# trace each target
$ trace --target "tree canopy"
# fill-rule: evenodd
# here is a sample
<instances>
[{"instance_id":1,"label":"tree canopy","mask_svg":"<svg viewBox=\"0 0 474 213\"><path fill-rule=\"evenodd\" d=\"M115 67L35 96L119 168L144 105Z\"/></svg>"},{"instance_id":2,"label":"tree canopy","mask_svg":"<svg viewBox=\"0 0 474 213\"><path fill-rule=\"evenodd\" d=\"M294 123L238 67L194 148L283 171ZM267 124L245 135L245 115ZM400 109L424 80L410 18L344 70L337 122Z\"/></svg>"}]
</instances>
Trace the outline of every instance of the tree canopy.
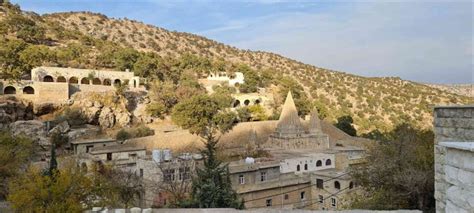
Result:
<instances>
[{"instance_id":1,"label":"tree canopy","mask_svg":"<svg viewBox=\"0 0 474 213\"><path fill-rule=\"evenodd\" d=\"M378 136L382 141L369 149L367 155L367 161L365 164L355 167L351 170L351 174L357 183L361 185L367 193L363 195L353 205L354 208L372 209L420 209L426 211L434 210L434 136L432 130L418 130L407 124L401 124L383 137Z\"/></svg>"},{"instance_id":2,"label":"tree canopy","mask_svg":"<svg viewBox=\"0 0 474 213\"><path fill-rule=\"evenodd\" d=\"M227 107L222 101L217 98L206 95L199 95L178 103L174 108L172 116L173 121L180 126L199 136L205 140L205 148L202 152L204 159L204 168L196 168L196 176L193 180L192 190L190 204L191 207L207 208L223 208L227 207L236 208L243 208L243 203L238 199L237 194L232 188L228 168L216 157L216 146L219 141L219 136L215 135L225 133L232 129L235 124L237 117L235 113L223 110Z\"/></svg>"}]
</instances>

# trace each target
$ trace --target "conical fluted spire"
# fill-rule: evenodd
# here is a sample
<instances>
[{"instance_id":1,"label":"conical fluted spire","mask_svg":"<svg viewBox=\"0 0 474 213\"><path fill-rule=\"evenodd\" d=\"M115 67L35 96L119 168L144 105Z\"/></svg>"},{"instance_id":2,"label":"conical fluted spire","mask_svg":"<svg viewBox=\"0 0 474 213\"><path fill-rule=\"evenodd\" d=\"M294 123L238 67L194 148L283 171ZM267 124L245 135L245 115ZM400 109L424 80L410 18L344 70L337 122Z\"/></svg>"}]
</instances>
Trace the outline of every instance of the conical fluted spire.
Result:
<instances>
[{"instance_id":1,"label":"conical fluted spire","mask_svg":"<svg viewBox=\"0 0 474 213\"><path fill-rule=\"evenodd\" d=\"M309 132L314 134L321 133L322 133L321 124L321 122L319 118L318 111L315 107L311 113L311 115L309 125Z\"/></svg>"},{"instance_id":2,"label":"conical fluted spire","mask_svg":"<svg viewBox=\"0 0 474 213\"><path fill-rule=\"evenodd\" d=\"M288 92L288 93L284 104L282 110L277 127L276 131L282 133L282 134L289 133L291 133L290 134L303 132L304 130L299 117L298 114L292 95L291 91Z\"/></svg>"}]
</instances>

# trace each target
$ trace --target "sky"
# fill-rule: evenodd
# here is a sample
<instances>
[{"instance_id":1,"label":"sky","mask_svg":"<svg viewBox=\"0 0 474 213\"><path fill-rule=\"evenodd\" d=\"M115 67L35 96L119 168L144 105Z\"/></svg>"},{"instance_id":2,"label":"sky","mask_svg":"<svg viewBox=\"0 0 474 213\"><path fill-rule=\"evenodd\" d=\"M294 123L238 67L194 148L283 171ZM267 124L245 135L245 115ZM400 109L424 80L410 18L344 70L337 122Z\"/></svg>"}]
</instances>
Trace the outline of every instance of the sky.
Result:
<instances>
[{"instance_id":1,"label":"sky","mask_svg":"<svg viewBox=\"0 0 474 213\"><path fill-rule=\"evenodd\" d=\"M86 11L101 13L114 18L128 18L172 30L197 34L227 44L243 49L258 50L272 52L309 64L329 69L365 76L377 77L394 76L407 80L430 83L474 83L473 58L473 3L469 1L418 0L366 1L316 1L241 0L215 1L203 0L190 1L100 0L11 0L20 5L23 10L33 11L40 14L57 12Z\"/></svg>"}]
</instances>

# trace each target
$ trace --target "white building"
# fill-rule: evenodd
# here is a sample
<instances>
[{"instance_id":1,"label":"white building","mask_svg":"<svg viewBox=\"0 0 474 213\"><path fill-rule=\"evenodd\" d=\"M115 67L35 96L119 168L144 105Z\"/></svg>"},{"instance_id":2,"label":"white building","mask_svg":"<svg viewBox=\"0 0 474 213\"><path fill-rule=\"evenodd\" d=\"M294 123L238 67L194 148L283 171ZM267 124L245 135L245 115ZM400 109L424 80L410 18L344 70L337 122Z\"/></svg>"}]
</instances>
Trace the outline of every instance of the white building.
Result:
<instances>
[{"instance_id":1,"label":"white building","mask_svg":"<svg viewBox=\"0 0 474 213\"><path fill-rule=\"evenodd\" d=\"M231 86L238 86L244 83L244 77L243 73L239 72L235 72L233 75L229 75L225 72L214 72L216 73L211 73L207 78L207 80L212 81L217 81L228 82L228 85Z\"/></svg>"}]
</instances>

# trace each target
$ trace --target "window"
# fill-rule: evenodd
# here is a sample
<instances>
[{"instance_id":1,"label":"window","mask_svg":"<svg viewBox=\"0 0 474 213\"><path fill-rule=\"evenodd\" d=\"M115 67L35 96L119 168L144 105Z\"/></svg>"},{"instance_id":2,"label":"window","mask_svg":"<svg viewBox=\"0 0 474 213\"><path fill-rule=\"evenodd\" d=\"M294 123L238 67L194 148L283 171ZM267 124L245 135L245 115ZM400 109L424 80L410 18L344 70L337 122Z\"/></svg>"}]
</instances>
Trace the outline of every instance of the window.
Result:
<instances>
[{"instance_id":1,"label":"window","mask_svg":"<svg viewBox=\"0 0 474 213\"><path fill-rule=\"evenodd\" d=\"M300 171L300 165L297 165L297 171Z\"/></svg>"},{"instance_id":2,"label":"window","mask_svg":"<svg viewBox=\"0 0 474 213\"><path fill-rule=\"evenodd\" d=\"M287 194L284 195L284 200L288 200L289 199L289 195Z\"/></svg>"},{"instance_id":3,"label":"window","mask_svg":"<svg viewBox=\"0 0 474 213\"><path fill-rule=\"evenodd\" d=\"M321 189L325 188L323 186L324 181L321 179L316 179L316 184L317 188Z\"/></svg>"},{"instance_id":4,"label":"window","mask_svg":"<svg viewBox=\"0 0 474 213\"><path fill-rule=\"evenodd\" d=\"M245 176L243 175L239 175L239 183L240 185L245 184Z\"/></svg>"},{"instance_id":5,"label":"window","mask_svg":"<svg viewBox=\"0 0 474 213\"><path fill-rule=\"evenodd\" d=\"M143 177L144 173L143 169L140 169L139 173L140 177Z\"/></svg>"},{"instance_id":6,"label":"window","mask_svg":"<svg viewBox=\"0 0 474 213\"><path fill-rule=\"evenodd\" d=\"M340 189L340 183L337 181L334 182L334 186L336 189Z\"/></svg>"},{"instance_id":7,"label":"window","mask_svg":"<svg viewBox=\"0 0 474 213\"><path fill-rule=\"evenodd\" d=\"M261 172L261 174L260 178L261 182L266 181L267 177L267 173L265 172Z\"/></svg>"},{"instance_id":8,"label":"window","mask_svg":"<svg viewBox=\"0 0 474 213\"><path fill-rule=\"evenodd\" d=\"M89 153L90 151L94 146L92 145L87 145L86 148L86 153Z\"/></svg>"},{"instance_id":9,"label":"window","mask_svg":"<svg viewBox=\"0 0 474 213\"><path fill-rule=\"evenodd\" d=\"M185 167L183 168L179 168L179 174L178 179L181 180L186 180L190 179L190 169L189 167Z\"/></svg>"},{"instance_id":10,"label":"window","mask_svg":"<svg viewBox=\"0 0 474 213\"><path fill-rule=\"evenodd\" d=\"M111 161L112 159L112 153L107 153L107 161Z\"/></svg>"},{"instance_id":11,"label":"window","mask_svg":"<svg viewBox=\"0 0 474 213\"><path fill-rule=\"evenodd\" d=\"M304 166L304 170L308 170L308 165L306 163Z\"/></svg>"},{"instance_id":12,"label":"window","mask_svg":"<svg viewBox=\"0 0 474 213\"><path fill-rule=\"evenodd\" d=\"M272 206L272 199L267 199L266 201L266 205L267 207Z\"/></svg>"},{"instance_id":13,"label":"window","mask_svg":"<svg viewBox=\"0 0 474 213\"><path fill-rule=\"evenodd\" d=\"M129 153L129 158L132 158L133 159L137 157L137 154L135 153Z\"/></svg>"},{"instance_id":14,"label":"window","mask_svg":"<svg viewBox=\"0 0 474 213\"><path fill-rule=\"evenodd\" d=\"M164 182L171 182L175 180L175 170L173 169L165 169L164 171L163 169Z\"/></svg>"},{"instance_id":15,"label":"window","mask_svg":"<svg viewBox=\"0 0 474 213\"><path fill-rule=\"evenodd\" d=\"M322 166L322 161L320 160L319 159L316 163L316 167L318 167Z\"/></svg>"},{"instance_id":16,"label":"window","mask_svg":"<svg viewBox=\"0 0 474 213\"><path fill-rule=\"evenodd\" d=\"M331 198L331 205L334 207L336 207L336 198Z\"/></svg>"},{"instance_id":17,"label":"window","mask_svg":"<svg viewBox=\"0 0 474 213\"><path fill-rule=\"evenodd\" d=\"M353 182L351 181L349 184L349 189L352 189L354 186Z\"/></svg>"},{"instance_id":18,"label":"window","mask_svg":"<svg viewBox=\"0 0 474 213\"><path fill-rule=\"evenodd\" d=\"M305 200L305 191L304 191L300 193L300 198L301 200Z\"/></svg>"},{"instance_id":19,"label":"window","mask_svg":"<svg viewBox=\"0 0 474 213\"><path fill-rule=\"evenodd\" d=\"M319 203L323 203L324 201L324 199L322 195L318 195Z\"/></svg>"},{"instance_id":20,"label":"window","mask_svg":"<svg viewBox=\"0 0 474 213\"><path fill-rule=\"evenodd\" d=\"M331 160L329 159L327 159L325 165L327 166L331 165Z\"/></svg>"}]
</instances>

